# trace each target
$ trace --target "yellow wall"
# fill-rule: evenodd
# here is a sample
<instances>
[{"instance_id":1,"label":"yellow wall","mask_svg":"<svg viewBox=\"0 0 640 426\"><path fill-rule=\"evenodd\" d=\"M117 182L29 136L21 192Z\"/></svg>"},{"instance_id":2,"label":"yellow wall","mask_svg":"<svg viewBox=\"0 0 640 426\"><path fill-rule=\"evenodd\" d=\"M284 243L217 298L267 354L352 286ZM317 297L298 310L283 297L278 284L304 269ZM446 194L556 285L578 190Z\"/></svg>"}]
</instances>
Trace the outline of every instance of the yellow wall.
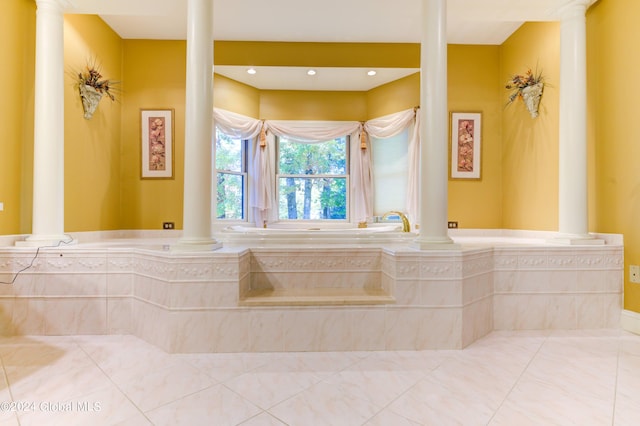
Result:
<instances>
[{"instance_id":1,"label":"yellow wall","mask_svg":"<svg viewBox=\"0 0 640 426\"><path fill-rule=\"evenodd\" d=\"M260 90L228 78L218 74L214 74L214 106L220 108L231 111L251 117L260 118Z\"/></svg>"},{"instance_id":2,"label":"yellow wall","mask_svg":"<svg viewBox=\"0 0 640 426\"><path fill-rule=\"evenodd\" d=\"M366 92L367 100L367 119L372 119L412 108L420 105L420 73L418 72L403 78L377 87Z\"/></svg>"},{"instance_id":3,"label":"yellow wall","mask_svg":"<svg viewBox=\"0 0 640 426\"><path fill-rule=\"evenodd\" d=\"M365 94L361 92L337 91L294 91L264 90L260 93L260 119L285 120L350 120L361 121L366 120L367 107Z\"/></svg>"},{"instance_id":4,"label":"yellow wall","mask_svg":"<svg viewBox=\"0 0 640 426\"><path fill-rule=\"evenodd\" d=\"M216 41L214 45L214 63L218 65L280 66L347 67L379 67L420 68L420 45L416 43L319 43L297 42L256 42L234 41Z\"/></svg>"},{"instance_id":5,"label":"yellow wall","mask_svg":"<svg viewBox=\"0 0 640 426\"><path fill-rule=\"evenodd\" d=\"M33 153L33 90L35 55L35 3L31 0L8 0L3 3L3 10L0 14L0 39L3 45L0 49L0 88L0 116L2 120L3 136L0 140L0 202L4 202L4 210L0 212L0 234L14 234L30 232L31 226L31 199Z\"/></svg>"},{"instance_id":6,"label":"yellow wall","mask_svg":"<svg viewBox=\"0 0 640 426\"><path fill-rule=\"evenodd\" d=\"M450 221L457 221L460 228L502 228L502 150L501 141L502 105L501 101L499 67L499 48L495 46L486 46L450 45L448 51L448 107L451 112L482 112L481 164L481 180L458 179L449 180L448 191L449 202L448 217Z\"/></svg>"},{"instance_id":7,"label":"yellow wall","mask_svg":"<svg viewBox=\"0 0 640 426\"><path fill-rule=\"evenodd\" d=\"M633 0L602 0L590 9L587 20L588 40L588 96L589 106L588 115L590 144L595 147L593 180L595 188L588 194L592 197L591 209L593 228L600 232L624 234L625 247L625 269L624 308L640 313L640 284L628 283L628 265L640 263L640 145L634 125L638 123L640 112L640 86L635 83L636 75L640 67L640 57L635 53L640 35L640 2Z\"/></svg>"},{"instance_id":8,"label":"yellow wall","mask_svg":"<svg viewBox=\"0 0 640 426\"><path fill-rule=\"evenodd\" d=\"M186 54L186 42L180 41L123 40L123 94L121 144L122 166L120 171L122 212L119 225L123 229L161 229L163 221L174 221L177 229L182 227L184 140L184 130ZM141 179L141 170L140 109L165 109L174 108L174 179Z\"/></svg>"},{"instance_id":9,"label":"yellow wall","mask_svg":"<svg viewBox=\"0 0 640 426\"><path fill-rule=\"evenodd\" d=\"M95 64L104 78L117 82L122 80L122 39L97 16L75 15L65 15L64 26L65 94L65 232L119 229L120 199L121 184L120 179L120 137L122 94L118 83L113 86L117 101L111 101L107 96L103 97L91 119L85 119L81 100L77 87L77 73L86 70L87 64Z\"/></svg>"},{"instance_id":10,"label":"yellow wall","mask_svg":"<svg viewBox=\"0 0 640 426\"><path fill-rule=\"evenodd\" d=\"M502 122L502 154L503 216L502 227L509 229L523 229L556 231L558 222L558 122L559 48L559 23L527 23L512 35L500 48L500 80L503 106L507 103L509 92L503 86L512 75L525 73L529 69L542 71L546 82L540 108L540 115L533 120L520 100L507 106L504 110Z\"/></svg>"}]
</instances>

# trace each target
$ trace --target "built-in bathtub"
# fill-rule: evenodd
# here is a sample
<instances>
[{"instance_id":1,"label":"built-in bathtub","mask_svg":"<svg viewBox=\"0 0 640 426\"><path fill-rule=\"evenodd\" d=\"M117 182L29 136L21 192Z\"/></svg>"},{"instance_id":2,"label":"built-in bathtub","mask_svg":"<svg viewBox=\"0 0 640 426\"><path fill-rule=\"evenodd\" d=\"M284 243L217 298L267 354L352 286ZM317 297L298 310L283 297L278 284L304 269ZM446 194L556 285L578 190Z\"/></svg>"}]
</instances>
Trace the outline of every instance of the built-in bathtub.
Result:
<instances>
[{"instance_id":1,"label":"built-in bathtub","mask_svg":"<svg viewBox=\"0 0 640 426\"><path fill-rule=\"evenodd\" d=\"M416 233L402 231L402 225L393 223L391 224L374 224L364 228L354 227L348 224L328 226L312 225L306 227L281 225L276 224L263 228L240 225L228 226L216 234L216 239L229 246L238 246L261 247L273 245L286 245L291 244L295 245L354 244L384 244L409 242L417 237Z\"/></svg>"},{"instance_id":2,"label":"built-in bathtub","mask_svg":"<svg viewBox=\"0 0 640 426\"><path fill-rule=\"evenodd\" d=\"M266 234L281 234L304 233L338 233L342 234L355 235L377 233L384 233L397 232L402 230L401 225L390 224L388 225L374 225L366 227L358 227L346 226L338 227L334 226L330 227L311 226L301 227L282 226L272 225L262 228L240 225L227 227L225 230L231 232Z\"/></svg>"}]
</instances>

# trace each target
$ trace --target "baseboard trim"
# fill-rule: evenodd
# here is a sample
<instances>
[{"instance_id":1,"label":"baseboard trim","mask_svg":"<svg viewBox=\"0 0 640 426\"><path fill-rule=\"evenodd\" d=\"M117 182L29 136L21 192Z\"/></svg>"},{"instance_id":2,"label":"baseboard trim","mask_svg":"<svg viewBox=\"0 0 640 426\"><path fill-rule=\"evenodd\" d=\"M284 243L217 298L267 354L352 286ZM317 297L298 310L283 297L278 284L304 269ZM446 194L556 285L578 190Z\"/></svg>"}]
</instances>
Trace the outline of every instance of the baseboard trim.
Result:
<instances>
[{"instance_id":1,"label":"baseboard trim","mask_svg":"<svg viewBox=\"0 0 640 426\"><path fill-rule=\"evenodd\" d=\"M621 316L621 325L623 329L632 333L640 335L640 313L628 310L623 310Z\"/></svg>"}]
</instances>

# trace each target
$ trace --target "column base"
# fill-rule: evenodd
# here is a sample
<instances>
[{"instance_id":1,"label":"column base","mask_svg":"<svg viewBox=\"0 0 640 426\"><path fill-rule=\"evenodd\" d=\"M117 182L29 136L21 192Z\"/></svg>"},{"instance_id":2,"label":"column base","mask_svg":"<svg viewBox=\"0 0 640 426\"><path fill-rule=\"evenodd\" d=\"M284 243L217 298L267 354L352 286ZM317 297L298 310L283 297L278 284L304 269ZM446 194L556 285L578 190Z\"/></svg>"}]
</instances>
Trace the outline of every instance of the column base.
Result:
<instances>
[{"instance_id":1,"label":"column base","mask_svg":"<svg viewBox=\"0 0 640 426\"><path fill-rule=\"evenodd\" d=\"M16 241L15 244L16 247L24 247L45 248L43 247L54 248L69 245L73 245L77 244L77 240L74 239L69 235L62 234L64 235L34 235L28 236L25 240L21 241Z\"/></svg>"},{"instance_id":2,"label":"column base","mask_svg":"<svg viewBox=\"0 0 640 426\"><path fill-rule=\"evenodd\" d=\"M222 248L223 244L219 242L212 238L204 238L202 239L183 239L178 241L177 244L172 245L169 247L170 251L175 252L184 252L207 251L213 251Z\"/></svg>"},{"instance_id":3,"label":"column base","mask_svg":"<svg viewBox=\"0 0 640 426\"><path fill-rule=\"evenodd\" d=\"M560 233L555 237L546 241L553 244L568 245L587 245L591 246L596 245L605 245L605 240L597 238L589 234L566 234Z\"/></svg>"},{"instance_id":4,"label":"column base","mask_svg":"<svg viewBox=\"0 0 640 426\"><path fill-rule=\"evenodd\" d=\"M410 247L420 250L460 250L461 248L460 244L454 243L452 239L448 237L429 237L425 236L424 238L419 237L410 243Z\"/></svg>"}]
</instances>

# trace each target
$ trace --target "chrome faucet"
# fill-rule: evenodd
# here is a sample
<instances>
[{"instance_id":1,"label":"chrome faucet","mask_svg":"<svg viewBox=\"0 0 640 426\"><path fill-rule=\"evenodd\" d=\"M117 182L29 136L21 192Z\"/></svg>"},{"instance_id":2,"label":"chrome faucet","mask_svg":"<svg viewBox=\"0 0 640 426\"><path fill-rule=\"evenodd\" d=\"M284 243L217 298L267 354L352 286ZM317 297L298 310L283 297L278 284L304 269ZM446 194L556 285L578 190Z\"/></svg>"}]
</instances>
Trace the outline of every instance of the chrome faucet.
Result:
<instances>
[{"instance_id":1,"label":"chrome faucet","mask_svg":"<svg viewBox=\"0 0 640 426\"><path fill-rule=\"evenodd\" d=\"M389 211L382 216L382 220L386 219L388 216L392 215L396 215L400 217L402 221L403 227L403 232L410 232L411 228L410 226L410 222L405 214L401 212L397 211Z\"/></svg>"}]
</instances>

